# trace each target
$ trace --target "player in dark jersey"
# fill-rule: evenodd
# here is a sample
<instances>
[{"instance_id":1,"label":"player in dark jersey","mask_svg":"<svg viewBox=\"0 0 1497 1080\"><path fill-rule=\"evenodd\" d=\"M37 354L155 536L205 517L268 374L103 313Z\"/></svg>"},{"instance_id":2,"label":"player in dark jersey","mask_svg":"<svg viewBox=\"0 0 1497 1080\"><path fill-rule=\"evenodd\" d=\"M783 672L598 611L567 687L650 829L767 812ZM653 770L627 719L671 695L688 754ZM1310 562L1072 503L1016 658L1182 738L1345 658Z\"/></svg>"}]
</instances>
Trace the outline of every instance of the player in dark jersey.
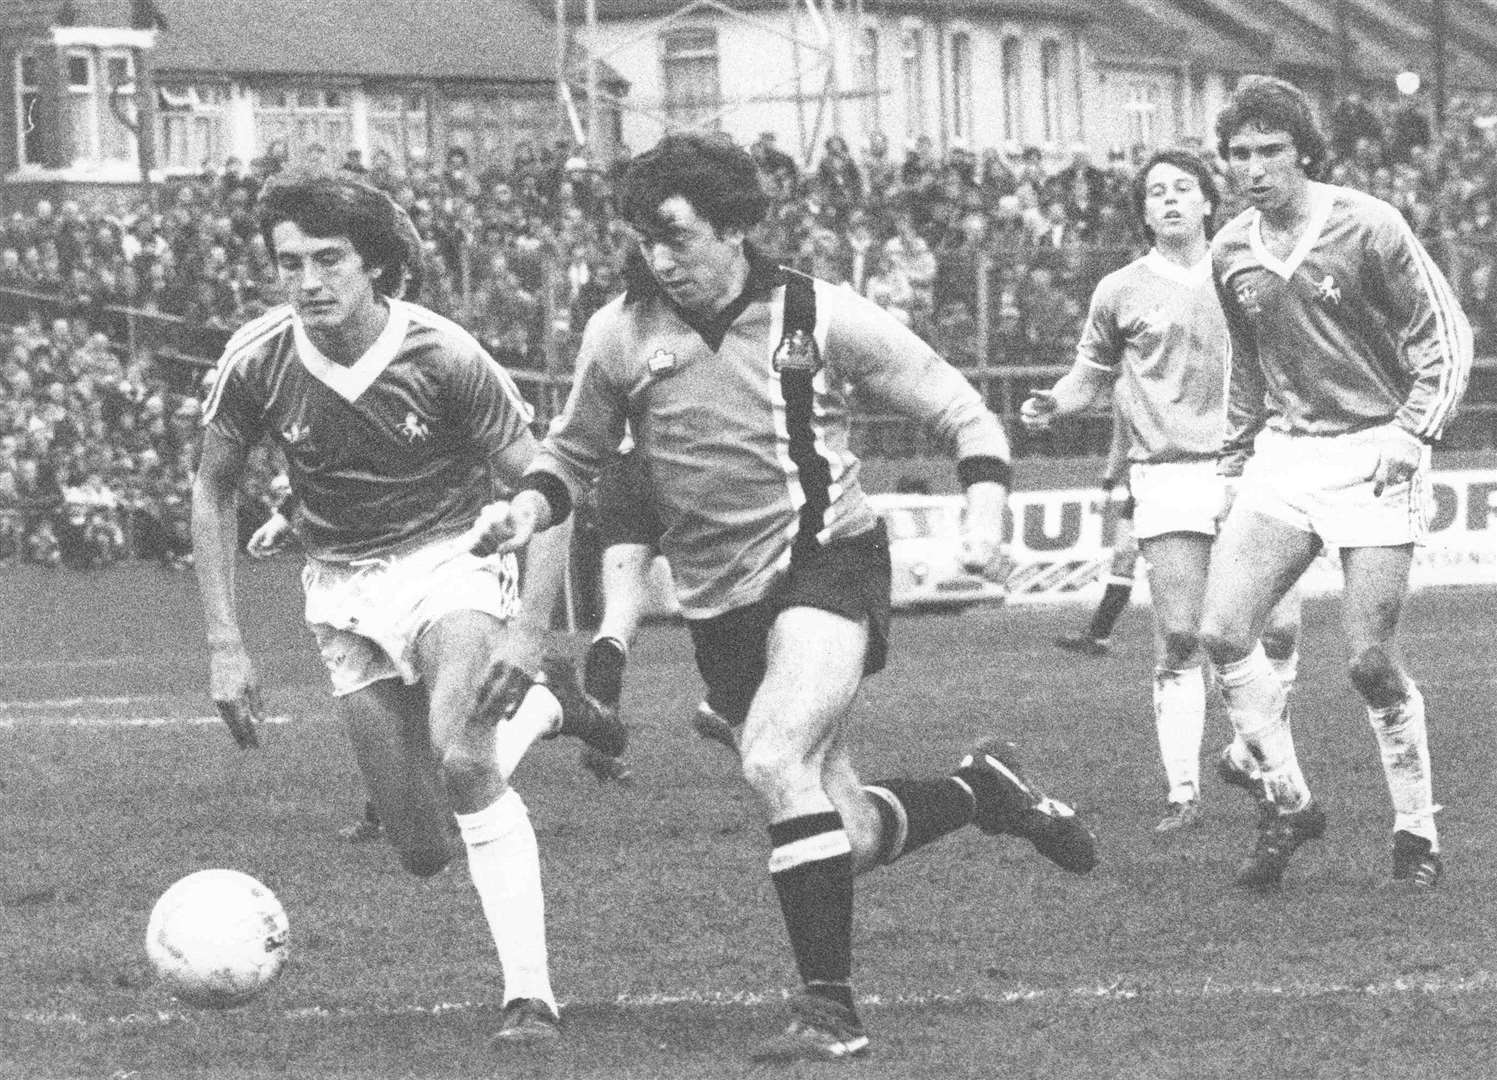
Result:
<instances>
[{"instance_id":1,"label":"player in dark jersey","mask_svg":"<svg viewBox=\"0 0 1497 1080\"><path fill-rule=\"evenodd\" d=\"M1283 712L1283 687L1256 641L1268 612L1324 546L1338 548L1344 579L1343 620L1350 674L1377 740L1394 811L1391 877L1413 887L1434 887L1442 875L1423 697L1397 657L1396 632L1416 542L1422 540L1430 505L1430 445L1440 437L1466 386L1472 358L1471 330L1443 276L1396 208L1363 193L1315 181L1326 147L1304 93L1282 80L1255 76L1242 82L1215 123L1219 151L1250 206L1220 230L1213 242L1213 273L1232 344L1224 465L1242 471L1238 492L1212 559L1200 639L1218 670L1234 728L1252 748L1278 813L1263 818L1255 848L1237 872L1238 884L1258 888L1278 886L1292 852L1325 831L1325 815L1311 799Z\"/></svg>"},{"instance_id":2,"label":"player in dark jersey","mask_svg":"<svg viewBox=\"0 0 1497 1080\"><path fill-rule=\"evenodd\" d=\"M212 695L242 746L254 745L259 686L239 631L234 583L238 489L250 448L268 437L285 453L295 507L290 516L305 552L306 619L318 642L377 817L407 870L425 877L448 864L458 835L503 966L505 1009L498 1039L520 1042L554 1037L560 1021L549 977L538 853L528 811L508 779L534 739L571 732L615 755L624 749L618 721L587 701L567 664L539 660L543 682L523 673L537 667L542 635L522 620L514 561L475 557L462 537L476 510L519 481L536 450L528 409L511 379L464 330L399 296L418 266L419 243L405 213L376 188L345 178L317 177L271 184L258 202L258 221L290 301L237 332L227 345L206 410L203 449L194 489L193 536L210 649ZM527 575L526 596L548 614L559 577L543 572ZM497 654L499 679L485 681Z\"/></svg>"},{"instance_id":3,"label":"player in dark jersey","mask_svg":"<svg viewBox=\"0 0 1497 1080\"><path fill-rule=\"evenodd\" d=\"M882 668L888 640L891 574L887 534L859 484L859 462L849 449L849 384L875 407L920 420L952 447L967 497L964 562L988 570L997 564L1010 471L1004 430L960 374L880 308L849 290L779 269L745 241L768 207L751 156L724 139L673 135L628 164L620 190L620 206L639 237L626 294L602 309L587 325L572 394L514 500L485 509L471 533L477 550L514 549L563 518L630 429L643 461L667 556L711 702L729 721L740 721L743 774L766 806L771 847L769 867L804 988L790 1001L791 1025L753 1054L762 1060L836 1060L863 1054L869 1042L855 1007L850 975L854 877L966 825L1024 837L1063 868L1084 873L1095 865L1095 839L1070 808L1044 797L1018 775L1009 744L985 741L947 777L861 785L849 755L850 708L863 678Z\"/></svg>"}]
</instances>

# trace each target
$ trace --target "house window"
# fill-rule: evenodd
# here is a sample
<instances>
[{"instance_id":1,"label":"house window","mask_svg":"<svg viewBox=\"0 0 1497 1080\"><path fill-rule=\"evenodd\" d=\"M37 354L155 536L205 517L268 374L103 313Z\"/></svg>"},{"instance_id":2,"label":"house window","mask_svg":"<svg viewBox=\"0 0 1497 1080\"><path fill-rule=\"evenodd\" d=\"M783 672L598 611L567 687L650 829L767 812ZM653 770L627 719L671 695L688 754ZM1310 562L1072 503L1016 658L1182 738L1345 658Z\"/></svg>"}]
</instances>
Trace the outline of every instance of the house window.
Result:
<instances>
[{"instance_id":1,"label":"house window","mask_svg":"<svg viewBox=\"0 0 1497 1080\"><path fill-rule=\"evenodd\" d=\"M869 26L860 32L856 59L857 69L857 84L861 97L862 126L866 134L881 129L879 72L880 54L879 31Z\"/></svg>"},{"instance_id":2,"label":"house window","mask_svg":"<svg viewBox=\"0 0 1497 1080\"><path fill-rule=\"evenodd\" d=\"M1048 143L1058 143L1062 137L1061 89L1061 46L1056 40L1045 40L1041 47L1041 75L1043 138Z\"/></svg>"},{"instance_id":3,"label":"house window","mask_svg":"<svg viewBox=\"0 0 1497 1080\"><path fill-rule=\"evenodd\" d=\"M905 28L902 37L901 56L907 139L912 143L925 133L924 36L922 28L917 25Z\"/></svg>"},{"instance_id":4,"label":"house window","mask_svg":"<svg viewBox=\"0 0 1497 1080\"><path fill-rule=\"evenodd\" d=\"M426 96L421 93L382 93L370 95L368 107L368 127L371 156L382 151L394 162L405 162L413 153L426 154L429 150L429 111Z\"/></svg>"},{"instance_id":5,"label":"house window","mask_svg":"<svg viewBox=\"0 0 1497 1080\"><path fill-rule=\"evenodd\" d=\"M43 124L40 112L41 87L40 82L41 63L35 53L23 52L16 56L16 134L19 162L24 165L42 165L44 149Z\"/></svg>"},{"instance_id":6,"label":"house window","mask_svg":"<svg viewBox=\"0 0 1497 1080\"><path fill-rule=\"evenodd\" d=\"M682 28L667 33L664 38L662 60L665 114L670 128L717 128L721 104L717 32L709 28Z\"/></svg>"},{"instance_id":7,"label":"house window","mask_svg":"<svg viewBox=\"0 0 1497 1080\"><path fill-rule=\"evenodd\" d=\"M198 169L217 166L227 158L227 113L230 97L227 86L209 84L158 87L158 131L163 166L169 169Z\"/></svg>"},{"instance_id":8,"label":"house window","mask_svg":"<svg viewBox=\"0 0 1497 1080\"><path fill-rule=\"evenodd\" d=\"M1159 104L1159 85L1146 79L1129 81L1124 109L1127 125L1129 146L1153 146L1158 144Z\"/></svg>"},{"instance_id":9,"label":"house window","mask_svg":"<svg viewBox=\"0 0 1497 1080\"><path fill-rule=\"evenodd\" d=\"M136 160L136 142L133 126L137 123L138 112L135 94L134 55L125 51L108 51L103 54L105 85L101 88L99 122L101 156L107 161L128 162Z\"/></svg>"},{"instance_id":10,"label":"house window","mask_svg":"<svg viewBox=\"0 0 1497 1080\"><path fill-rule=\"evenodd\" d=\"M953 35L951 39L952 121L952 135L955 141L965 144L970 143L973 137L973 77L971 36L963 31Z\"/></svg>"},{"instance_id":11,"label":"house window","mask_svg":"<svg viewBox=\"0 0 1497 1080\"><path fill-rule=\"evenodd\" d=\"M1022 62L1021 41L1016 37L1010 36L1003 39L1001 51L1003 93L1002 110L1004 138L1009 142L1022 143L1024 135L1021 110Z\"/></svg>"},{"instance_id":12,"label":"house window","mask_svg":"<svg viewBox=\"0 0 1497 1080\"><path fill-rule=\"evenodd\" d=\"M309 87L290 87L264 91L257 94L255 113L257 139L262 153L273 152L285 155L285 160L313 169L330 167L342 160L351 144L351 122L347 95L336 89Z\"/></svg>"},{"instance_id":13,"label":"house window","mask_svg":"<svg viewBox=\"0 0 1497 1080\"><path fill-rule=\"evenodd\" d=\"M98 95L96 89L94 54L85 50L71 50L66 57L67 112L72 141L74 161L90 162L99 159Z\"/></svg>"}]
</instances>

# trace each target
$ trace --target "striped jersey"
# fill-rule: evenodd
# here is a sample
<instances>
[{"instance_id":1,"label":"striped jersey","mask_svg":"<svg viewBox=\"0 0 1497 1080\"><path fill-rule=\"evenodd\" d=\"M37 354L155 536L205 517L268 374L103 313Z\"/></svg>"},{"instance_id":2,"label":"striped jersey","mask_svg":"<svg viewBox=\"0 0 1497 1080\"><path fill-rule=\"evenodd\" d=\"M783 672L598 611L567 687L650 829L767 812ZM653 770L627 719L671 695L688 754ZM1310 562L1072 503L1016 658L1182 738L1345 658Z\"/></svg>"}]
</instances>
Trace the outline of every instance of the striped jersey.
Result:
<instances>
[{"instance_id":1,"label":"striped jersey","mask_svg":"<svg viewBox=\"0 0 1497 1080\"><path fill-rule=\"evenodd\" d=\"M1225 424L1229 351L1225 321L1212 282L1210 257L1191 267L1180 266L1155 250L1103 278L1094 292L1077 347L1078 360L1113 375L1116 416L1126 432L1129 460L1149 463L1212 459L1220 452Z\"/></svg>"},{"instance_id":2,"label":"striped jersey","mask_svg":"<svg viewBox=\"0 0 1497 1080\"><path fill-rule=\"evenodd\" d=\"M969 382L891 315L849 289L814 279L814 340L792 358L781 351L787 273L770 268L755 275L715 347L656 289L634 288L602 309L586 325L571 395L531 468L561 477L576 500L599 469L614 455L629 424L663 531L658 545L670 563L684 615L703 619L758 601L786 576L794 551L865 533L878 522L859 482L859 463L849 446L851 393L857 392L859 406L917 419L961 457L1009 457L1003 429ZM793 367L810 376L787 377Z\"/></svg>"},{"instance_id":3,"label":"striped jersey","mask_svg":"<svg viewBox=\"0 0 1497 1080\"><path fill-rule=\"evenodd\" d=\"M389 299L389 320L373 346L355 363L345 366L328 360L311 341L290 306L277 307L239 330L227 343L205 410L204 422L222 436L246 446L268 437L284 451L297 504L297 530L310 556L337 562L381 555L407 543L431 541L465 530L497 492L489 458L523 436L532 415L510 376L459 326L418 305Z\"/></svg>"},{"instance_id":4,"label":"striped jersey","mask_svg":"<svg viewBox=\"0 0 1497 1080\"><path fill-rule=\"evenodd\" d=\"M1296 434L1333 435L1393 422L1426 441L1440 437L1466 387L1472 360L1472 331L1447 282L1396 208L1372 196L1343 187L1311 183L1309 222L1295 249L1284 260L1273 255L1263 239L1260 212L1251 207L1228 223L1213 240L1213 271L1229 327L1233 351L1227 449L1245 450L1261 425Z\"/></svg>"}]
</instances>

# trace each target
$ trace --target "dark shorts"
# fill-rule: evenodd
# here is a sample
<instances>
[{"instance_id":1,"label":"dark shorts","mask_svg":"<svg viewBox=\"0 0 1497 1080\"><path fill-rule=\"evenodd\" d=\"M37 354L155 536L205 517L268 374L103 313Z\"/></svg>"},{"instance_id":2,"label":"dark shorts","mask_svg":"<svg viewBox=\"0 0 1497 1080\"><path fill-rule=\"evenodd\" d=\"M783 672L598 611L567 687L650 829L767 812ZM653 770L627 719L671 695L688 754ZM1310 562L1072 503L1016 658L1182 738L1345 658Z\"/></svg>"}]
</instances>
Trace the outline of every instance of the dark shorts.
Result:
<instances>
[{"instance_id":1,"label":"dark shorts","mask_svg":"<svg viewBox=\"0 0 1497 1080\"><path fill-rule=\"evenodd\" d=\"M631 451L613 460L600 474L597 483L599 541L602 550L617 544L639 544L656 547L663 530L650 495L650 488L641 455Z\"/></svg>"},{"instance_id":2,"label":"dark shorts","mask_svg":"<svg viewBox=\"0 0 1497 1080\"><path fill-rule=\"evenodd\" d=\"M882 521L876 527L856 537L832 543L803 559L793 560L788 577L762 600L712 618L688 621L698 668L707 686L707 703L731 724L742 724L766 670L767 638L778 614L790 607L810 607L829 611L868 625L869 637L863 672L866 677L885 667L889 642L891 571L888 536Z\"/></svg>"}]
</instances>

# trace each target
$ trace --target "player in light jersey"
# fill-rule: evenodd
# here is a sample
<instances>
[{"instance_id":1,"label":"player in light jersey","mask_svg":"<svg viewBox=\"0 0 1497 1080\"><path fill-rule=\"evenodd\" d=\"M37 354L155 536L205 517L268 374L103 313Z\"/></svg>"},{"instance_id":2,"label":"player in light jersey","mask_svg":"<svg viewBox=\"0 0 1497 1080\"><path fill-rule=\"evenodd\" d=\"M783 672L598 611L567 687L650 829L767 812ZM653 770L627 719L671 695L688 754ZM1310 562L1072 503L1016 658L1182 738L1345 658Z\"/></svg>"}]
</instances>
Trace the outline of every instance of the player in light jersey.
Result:
<instances>
[{"instance_id":1,"label":"player in light jersey","mask_svg":"<svg viewBox=\"0 0 1497 1080\"><path fill-rule=\"evenodd\" d=\"M1021 836L1064 868L1083 873L1095 865L1095 840L1070 808L1042 796L1017 774L1008 745L985 741L949 776L861 785L848 746L851 704L864 677L883 667L888 639L891 576L887 535L858 481L859 463L849 448L849 383L873 406L920 420L953 447L967 499L965 562L991 568L998 558L1010 471L1006 435L969 384L907 329L853 291L780 270L745 242L768 208L751 156L725 139L672 135L628 165L619 192L624 215L640 235L626 295L596 313L586 328L573 393L518 494L484 512L472 534L480 550L517 547L560 519L618 447L628 423L662 527L660 547L670 563L711 702L729 721L742 721L742 771L768 811L769 867L803 986L790 1003L791 1025L753 1053L760 1060L839 1060L864 1054L869 1041L854 1004L850 973L854 877L966 825Z\"/></svg>"},{"instance_id":2,"label":"player in light jersey","mask_svg":"<svg viewBox=\"0 0 1497 1080\"><path fill-rule=\"evenodd\" d=\"M1111 650L1110 639L1117 622L1128 606L1131 597L1139 550L1133 526L1134 502L1128 482L1128 439L1126 427L1114 406L1111 440L1101 479L1101 491L1108 505L1108 512L1116 531L1104 583L1104 591L1086 627L1078 633L1055 638L1055 644L1066 651L1089 657L1105 657Z\"/></svg>"},{"instance_id":3,"label":"player in light jersey","mask_svg":"<svg viewBox=\"0 0 1497 1080\"><path fill-rule=\"evenodd\" d=\"M1211 281L1208 239L1218 195L1210 169L1193 152L1165 149L1148 160L1133 179L1133 205L1153 248L1144 256L1104 278L1095 290L1071 370L1048 391L1036 394L1021 405L1021 421L1043 431L1057 418L1081 412L1112 385L1116 414L1124 428L1130 463L1128 485L1135 501L1133 529L1148 569L1155 626L1155 667L1152 692L1157 736L1168 785L1168 809L1156 830L1169 834L1199 822L1200 756L1206 709L1206 682L1197 636L1214 540L1228 501L1227 486L1216 465L1225 429L1228 341L1223 315ZM1233 742L1217 765L1230 782L1254 790L1253 765L1246 746ZM1280 677L1291 683L1296 665L1297 593L1281 616L1275 642L1287 637Z\"/></svg>"},{"instance_id":4,"label":"player in light jersey","mask_svg":"<svg viewBox=\"0 0 1497 1080\"><path fill-rule=\"evenodd\" d=\"M1276 887L1295 848L1325 832L1325 815L1310 797L1282 711L1283 688L1255 643L1265 615L1325 545L1338 548L1344 579L1342 615L1352 683L1364 701L1380 752L1394 810L1392 879L1430 888L1442 877L1423 698L1399 659L1395 638L1415 544L1424 536L1429 500L1430 444L1439 438L1464 391L1472 359L1471 329L1446 280L1395 208L1364 193L1316 182L1326 146L1303 92L1282 80L1257 77L1242 82L1215 123L1219 150L1250 206L1219 232L1213 244L1213 268L1233 346L1225 465L1232 470L1246 454L1237 500L1222 532L1208 587L1201 639L1219 670L1235 730L1252 746L1278 814L1264 818L1255 849L1236 874L1239 885Z\"/></svg>"},{"instance_id":5,"label":"player in light jersey","mask_svg":"<svg viewBox=\"0 0 1497 1080\"><path fill-rule=\"evenodd\" d=\"M398 296L419 260L419 243L405 213L376 188L348 179L323 177L273 184L261 196L257 218L290 301L241 329L228 343L206 408L203 447L194 489L193 538L211 656L211 693L242 745L254 745L259 686L239 629L234 581L238 489L249 450L262 438L274 439L288 461L296 533L305 549L306 620L315 635L379 821L407 869L423 877L440 871L451 859L453 833L459 836L503 966L505 1007L499 1039L525 1041L555 1036L559 1019L549 979L537 845L525 805L507 781L534 739L568 731L617 754L624 748L616 720L590 707L565 665L544 662L545 686L520 672L535 665L540 636L520 620L515 560L477 558L462 537L478 509L519 480L535 453L529 411L509 376L460 327ZM526 593L547 613L557 577L527 574ZM496 653L504 676L499 693L479 694Z\"/></svg>"}]
</instances>

